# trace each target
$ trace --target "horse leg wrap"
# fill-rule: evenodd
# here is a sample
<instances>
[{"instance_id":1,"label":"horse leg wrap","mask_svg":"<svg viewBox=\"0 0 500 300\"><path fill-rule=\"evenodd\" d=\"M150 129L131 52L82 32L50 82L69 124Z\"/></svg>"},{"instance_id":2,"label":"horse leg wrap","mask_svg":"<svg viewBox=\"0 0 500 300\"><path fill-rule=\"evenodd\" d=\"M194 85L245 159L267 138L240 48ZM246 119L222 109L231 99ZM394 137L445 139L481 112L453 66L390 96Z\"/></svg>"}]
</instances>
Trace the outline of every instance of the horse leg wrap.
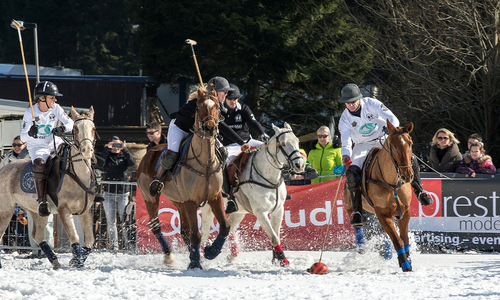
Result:
<instances>
[{"instance_id":1,"label":"horse leg wrap","mask_svg":"<svg viewBox=\"0 0 500 300\"><path fill-rule=\"evenodd\" d=\"M47 243L48 242L43 241L43 242L39 244L39 246L42 250L51 263L55 260L57 259L57 257L54 253L50 247Z\"/></svg>"},{"instance_id":2,"label":"horse leg wrap","mask_svg":"<svg viewBox=\"0 0 500 300\"><path fill-rule=\"evenodd\" d=\"M82 268L84 266L82 254L82 249L80 244L78 243L73 243L72 245L71 243L73 257L70 261L70 267Z\"/></svg>"},{"instance_id":3,"label":"horse leg wrap","mask_svg":"<svg viewBox=\"0 0 500 300\"><path fill-rule=\"evenodd\" d=\"M364 237L363 228L355 228L356 237L357 249L358 253L363 254L366 252L365 245L365 241Z\"/></svg>"},{"instance_id":4,"label":"horse leg wrap","mask_svg":"<svg viewBox=\"0 0 500 300\"><path fill-rule=\"evenodd\" d=\"M207 245L204 250L204 254L205 258L211 260L215 258L219 255L224 244L226 240L226 238L219 234L215 240L212 245Z\"/></svg>"},{"instance_id":5,"label":"horse leg wrap","mask_svg":"<svg viewBox=\"0 0 500 300\"><path fill-rule=\"evenodd\" d=\"M165 238L162 232L160 231L158 231L154 233L155 236L159 242L162 248L163 253L167 255L170 255L171 253L171 247L167 240Z\"/></svg>"},{"instance_id":6,"label":"horse leg wrap","mask_svg":"<svg viewBox=\"0 0 500 300\"><path fill-rule=\"evenodd\" d=\"M91 248L84 246L82 249L82 263L84 263L88 257L89 253L90 255L91 249Z\"/></svg>"},{"instance_id":7,"label":"horse leg wrap","mask_svg":"<svg viewBox=\"0 0 500 300\"><path fill-rule=\"evenodd\" d=\"M189 247L188 247L190 255L189 254L190 261L190 265L189 263L188 269L202 269L201 263L200 252L200 245L189 245Z\"/></svg>"},{"instance_id":8,"label":"horse leg wrap","mask_svg":"<svg viewBox=\"0 0 500 300\"><path fill-rule=\"evenodd\" d=\"M409 253L405 252L405 248L404 248L397 250L398 257L398 261L400 266L404 272L408 271L412 271L411 263L408 258L408 254Z\"/></svg>"},{"instance_id":9,"label":"horse leg wrap","mask_svg":"<svg viewBox=\"0 0 500 300\"><path fill-rule=\"evenodd\" d=\"M392 250L392 243L390 239L386 239L384 240L383 253L383 257L387 260L393 259L392 258L393 255Z\"/></svg>"},{"instance_id":10,"label":"horse leg wrap","mask_svg":"<svg viewBox=\"0 0 500 300\"><path fill-rule=\"evenodd\" d=\"M159 217L155 217L155 218L149 220L148 225L151 231L155 234L159 231L161 232L161 225L158 218Z\"/></svg>"},{"instance_id":11,"label":"horse leg wrap","mask_svg":"<svg viewBox=\"0 0 500 300\"><path fill-rule=\"evenodd\" d=\"M283 251L281 245L279 245L273 248L273 258L272 262L274 263L279 260L280 266L284 267L289 265L289 261L288 260L285 256Z\"/></svg>"}]
</instances>

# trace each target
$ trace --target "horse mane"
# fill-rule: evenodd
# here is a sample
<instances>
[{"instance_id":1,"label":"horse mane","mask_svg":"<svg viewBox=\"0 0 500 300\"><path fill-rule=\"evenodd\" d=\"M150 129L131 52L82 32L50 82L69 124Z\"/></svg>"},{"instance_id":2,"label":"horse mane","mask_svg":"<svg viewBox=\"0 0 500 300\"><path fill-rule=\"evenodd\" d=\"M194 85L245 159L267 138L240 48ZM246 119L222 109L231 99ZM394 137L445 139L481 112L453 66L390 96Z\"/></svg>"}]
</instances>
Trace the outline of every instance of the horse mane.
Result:
<instances>
[{"instance_id":1,"label":"horse mane","mask_svg":"<svg viewBox=\"0 0 500 300\"><path fill-rule=\"evenodd\" d=\"M198 94L197 89L200 88L202 89L204 93L207 93L206 86L202 86L204 87L198 85L197 87L196 85L196 91L192 92L189 96L187 101L189 102L190 101L198 97Z\"/></svg>"}]
</instances>

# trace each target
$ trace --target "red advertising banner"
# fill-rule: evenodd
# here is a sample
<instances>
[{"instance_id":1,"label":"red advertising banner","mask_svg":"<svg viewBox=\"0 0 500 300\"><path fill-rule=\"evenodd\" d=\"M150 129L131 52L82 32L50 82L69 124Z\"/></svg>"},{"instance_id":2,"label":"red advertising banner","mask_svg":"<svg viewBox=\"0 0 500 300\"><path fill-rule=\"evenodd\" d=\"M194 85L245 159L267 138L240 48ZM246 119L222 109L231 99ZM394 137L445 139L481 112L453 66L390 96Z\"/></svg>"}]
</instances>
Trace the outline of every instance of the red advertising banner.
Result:
<instances>
[{"instance_id":1,"label":"red advertising banner","mask_svg":"<svg viewBox=\"0 0 500 300\"><path fill-rule=\"evenodd\" d=\"M285 210L280 237L283 250L320 250L324 240L328 222L331 213L331 220L325 244L325 249L340 249L348 247L355 243L354 231L350 225L343 198L343 181L340 187L337 197L335 198L340 179L338 179L318 184L302 186L288 186L287 191L294 199L285 201ZM254 216L248 214L238 227L240 250L248 249L257 250L271 249L270 240ZM162 195L160 199L159 218L162 225L162 232L171 245L181 251L186 249L180 234L180 225L178 212L171 202ZM161 252L159 243L151 232L147 224L149 219L141 192L137 192L137 199L136 218L138 246L141 252ZM218 224L215 218L211 230L211 237L215 237L218 231ZM198 223L201 224L201 212L198 210Z\"/></svg>"}]
</instances>

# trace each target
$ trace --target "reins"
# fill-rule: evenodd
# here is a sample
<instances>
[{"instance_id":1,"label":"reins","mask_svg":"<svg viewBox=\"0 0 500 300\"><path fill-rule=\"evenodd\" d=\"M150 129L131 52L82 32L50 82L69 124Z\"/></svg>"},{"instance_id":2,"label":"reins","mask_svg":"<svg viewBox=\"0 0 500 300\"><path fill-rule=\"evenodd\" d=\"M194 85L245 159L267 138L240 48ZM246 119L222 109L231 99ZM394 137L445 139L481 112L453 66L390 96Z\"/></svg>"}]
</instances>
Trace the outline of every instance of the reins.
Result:
<instances>
[{"instance_id":1,"label":"reins","mask_svg":"<svg viewBox=\"0 0 500 300\"><path fill-rule=\"evenodd\" d=\"M88 161L84 159L81 151L80 146L83 141L88 140L91 142L93 148L95 147L96 139L85 138L81 141L77 141L74 130L69 134L60 134L58 135L63 141L67 146L68 144L72 150L73 148L78 152L74 155L71 154L72 151L69 151L68 157L64 158L65 157L60 156L55 148L56 157L62 161L66 161L68 165L65 170L61 170L61 173L66 174L76 182L85 192L85 201L84 206L82 210L78 215L82 214L86 211L88 204L88 194L95 195L97 192L91 188L95 186L96 180L95 174L92 169ZM74 169L74 163L83 161L90 172L91 178L91 182L89 187L85 186L85 185L80 178L76 173ZM88 120L92 122L92 120L87 118L79 118L74 121L74 123L84 120ZM53 140L54 148L56 147L55 138L55 134L53 134ZM73 142L68 139L68 136L73 136ZM97 131L93 127L93 131L98 137ZM79 156L82 156L80 159L74 159Z\"/></svg>"},{"instance_id":2,"label":"reins","mask_svg":"<svg viewBox=\"0 0 500 300\"><path fill-rule=\"evenodd\" d=\"M382 145L382 149L388 153L395 168L396 173L398 178L396 184L391 184L386 181L383 174L382 170L380 166L379 156L380 152L376 155L374 163L376 162L382 181L373 179L371 178L371 174L373 171L373 166L371 169L370 176L366 180L366 182L376 184L384 188L393 189L395 201L398 209L399 215L397 219L401 218L403 214L397 191L405 184L400 175L400 168L411 168L411 165L405 166L399 166L394 158L392 149L395 148L391 145L390 140L391 136L395 135L404 134L410 134L404 130L399 132L395 132L389 135L386 140L387 145L389 149L386 148L385 143L383 145L380 138L378 142Z\"/></svg>"},{"instance_id":3,"label":"reins","mask_svg":"<svg viewBox=\"0 0 500 300\"><path fill-rule=\"evenodd\" d=\"M209 186L209 178L220 171L223 165L216 155L212 158L212 151L210 151L213 142L213 147L215 150L215 137L219 134L218 127L220 119L210 114L202 119L197 111L202 107L197 106L196 117L198 128L190 131L202 141L207 140L208 159L206 164L200 160L203 150L202 146L199 154L196 154L193 144L193 139L190 143L189 150L193 155L193 157L182 160L179 164L199 176L206 178L205 191L205 199L200 206L201 207L205 206L208 201ZM194 159L204 170L204 172L200 172L187 163ZM212 121L214 125L211 132L204 130L204 125ZM205 95L210 97L214 101L218 101L218 99L211 95ZM217 168L213 167L217 162L218 164ZM220 117L220 106L219 109L218 107ZM209 171L214 169L214 171Z\"/></svg>"},{"instance_id":4,"label":"reins","mask_svg":"<svg viewBox=\"0 0 500 300\"><path fill-rule=\"evenodd\" d=\"M288 163L291 168L293 161L298 159L302 159L302 156L291 159L291 158L296 152L300 153L300 151L296 149L289 154L285 151L284 147L286 143L278 140L284 134L292 132L291 130L282 132L275 137L276 141L275 143L267 143L256 148L259 149L263 148L266 149L265 153L270 166L278 170L283 170L286 163ZM280 187L284 180L282 176L280 176L278 182L274 183L269 180L263 175L258 170L255 165L255 157L257 154L255 153L252 157L252 161L250 167L250 173L248 181L240 181L239 186L249 183L250 184L255 184L268 189L274 189L276 192L276 202L273 211L275 210L278 204L278 188ZM253 178L253 174L254 170L259 177L265 181L264 183L257 181ZM281 151L286 160L285 162L280 162L278 156ZM268 150L273 146L275 146L276 152L275 156ZM268 158L271 157L272 161Z\"/></svg>"}]
</instances>

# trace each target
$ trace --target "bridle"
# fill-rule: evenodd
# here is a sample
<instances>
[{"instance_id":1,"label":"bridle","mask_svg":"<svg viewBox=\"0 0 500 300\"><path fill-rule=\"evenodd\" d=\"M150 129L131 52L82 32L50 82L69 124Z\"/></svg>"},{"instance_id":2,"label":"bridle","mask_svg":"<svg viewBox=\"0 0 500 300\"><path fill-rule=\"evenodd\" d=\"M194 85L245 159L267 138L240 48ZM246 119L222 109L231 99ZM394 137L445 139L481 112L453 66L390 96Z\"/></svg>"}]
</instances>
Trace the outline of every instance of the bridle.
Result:
<instances>
[{"instance_id":1,"label":"bridle","mask_svg":"<svg viewBox=\"0 0 500 300\"><path fill-rule=\"evenodd\" d=\"M74 123L75 124L73 130L70 135L73 137L71 142L66 135L59 135L63 140L67 144L72 148L76 149L77 151L76 155L69 154L66 158L62 157L56 152L59 159L67 162L67 166L65 170L61 170L61 174L66 174L74 180L85 192L85 202L84 206L82 210L79 214L85 212L88 205L88 194L95 195L96 193L96 183L97 183L94 171L88 161L88 160L82 158L74 159L79 156L83 156L80 148L83 141L87 140L91 142L93 150L95 147L96 141L96 137L99 138L94 124L92 120L88 118L83 117L75 120ZM91 182L89 187L85 186L85 185L80 178L76 173L74 169L74 163L83 161L89 170L91 178ZM77 122L87 121L92 122L92 134L93 138L85 138L79 141L77 138L78 131L75 129ZM54 137L54 148L55 146L55 135Z\"/></svg>"},{"instance_id":2,"label":"bridle","mask_svg":"<svg viewBox=\"0 0 500 300\"><path fill-rule=\"evenodd\" d=\"M286 166L284 165L288 164L291 169L294 161L298 159L303 160L299 150L295 149L289 154L286 151L283 146L287 144L283 141L279 141L280 137L288 133L292 133L292 130L288 130L282 132L275 137L276 141L275 152L274 156L269 150L270 147L266 147L267 159L270 165L274 168L278 170L283 170ZM240 181L238 186L249 183L254 184L270 189L274 189L276 192L276 199L278 199L278 189L284 181L283 176L279 176L279 179L277 183L273 183L264 176L255 166L255 154L254 154L250 168L249 180L244 181ZM264 180L266 182L257 181L253 178L253 174L254 170L258 177ZM278 155L281 152L286 159L286 162L280 162ZM297 153L300 155L292 159L292 156ZM273 209L274 212L278 204L277 200L275 206ZM271 139L265 144L269 145ZM270 156L274 160L268 160Z\"/></svg>"},{"instance_id":3,"label":"bridle","mask_svg":"<svg viewBox=\"0 0 500 300\"><path fill-rule=\"evenodd\" d=\"M276 140L277 142L275 148L276 156L273 156L271 152L269 150L270 147L266 147L266 150L269 155L267 159L274 168L282 170L287 167L284 165L288 163L288 167L291 168L295 160L302 159L302 157L299 150L295 149L289 154L288 155L284 148L285 142L283 141L279 141L280 137L288 133L293 132L289 130L282 132L276 136ZM278 158L278 153L281 152L284 156L286 160L286 162L284 163L280 162ZM272 161L269 161L269 157L273 158L274 162L279 166L274 165ZM300 155L292 159L292 156L297 153Z\"/></svg>"},{"instance_id":4,"label":"bridle","mask_svg":"<svg viewBox=\"0 0 500 300\"><path fill-rule=\"evenodd\" d=\"M196 118L198 122L198 130L194 133L199 137L203 139L208 138L212 138L217 135L218 135L218 127L220 120L221 115L220 112L220 104L218 108L218 112L219 118L213 115L209 114L202 119L201 120L199 112L204 107L200 106L197 106L198 117ZM211 99L216 103L218 104L218 100L215 96L207 94L205 94L205 96ZM215 124L212 130L205 130L205 126L211 122Z\"/></svg>"}]
</instances>

